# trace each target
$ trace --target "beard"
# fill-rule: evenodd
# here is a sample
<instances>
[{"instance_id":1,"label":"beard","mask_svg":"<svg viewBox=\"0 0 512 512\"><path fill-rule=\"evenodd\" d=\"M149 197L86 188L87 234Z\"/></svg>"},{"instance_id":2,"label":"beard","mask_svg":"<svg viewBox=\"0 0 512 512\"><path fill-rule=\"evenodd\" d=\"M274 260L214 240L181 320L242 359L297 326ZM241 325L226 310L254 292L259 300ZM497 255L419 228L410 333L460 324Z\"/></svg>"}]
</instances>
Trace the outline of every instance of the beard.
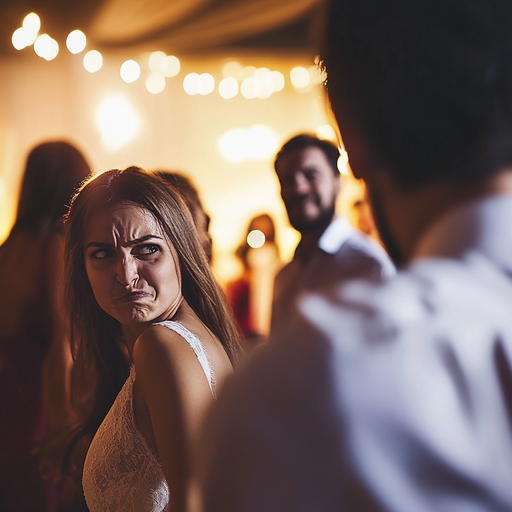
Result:
<instances>
[{"instance_id":1,"label":"beard","mask_svg":"<svg viewBox=\"0 0 512 512\"><path fill-rule=\"evenodd\" d=\"M335 213L335 202L333 201L328 207L321 208L320 214L313 218L306 218L294 215L290 215L290 211L287 207L287 210L289 221L293 228L302 234L312 233L318 231L324 231L333 220Z\"/></svg>"},{"instance_id":2,"label":"beard","mask_svg":"<svg viewBox=\"0 0 512 512\"><path fill-rule=\"evenodd\" d=\"M376 188L366 184L366 190L368 202L371 208L374 220L375 226L379 234L379 236L389 256L395 264L397 268L403 266L405 262L404 257L397 244L394 236L391 231L385 212L380 192Z\"/></svg>"}]
</instances>

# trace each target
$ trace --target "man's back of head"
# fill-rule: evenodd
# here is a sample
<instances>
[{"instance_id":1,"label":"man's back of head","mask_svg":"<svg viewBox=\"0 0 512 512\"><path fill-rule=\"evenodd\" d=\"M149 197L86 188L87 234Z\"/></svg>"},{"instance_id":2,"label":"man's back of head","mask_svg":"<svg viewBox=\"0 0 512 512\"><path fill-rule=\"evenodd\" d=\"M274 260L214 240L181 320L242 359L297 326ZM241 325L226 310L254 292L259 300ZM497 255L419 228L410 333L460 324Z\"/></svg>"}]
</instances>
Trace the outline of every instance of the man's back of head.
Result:
<instances>
[{"instance_id":1,"label":"man's back of head","mask_svg":"<svg viewBox=\"0 0 512 512\"><path fill-rule=\"evenodd\" d=\"M326 21L327 31L323 55L328 74L327 87L334 110L342 133L347 125L355 123L368 140L374 153L387 164L400 184L406 187L415 187L434 179L463 180L484 178L501 167L512 165L512 32L510 28L512 2L504 0L362 0L358 1L332 0Z\"/></svg>"},{"instance_id":2,"label":"man's back of head","mask_svg":"<svg viewBox=\"0 0 512 512\"><path fill-rule=\"evenodd\" d=\"M410 259L417 241L413 233L420 233L432 219L418 219L420 209L442 210L461 199L475 192L505 168L512 167L512 35L508 25L512 15L512 3L507 0L420 0L413 2L402 0L331 0L327 18L323 57L328 76L327 85L333 111L336 116L354 174L365 179L381 238L392 256L399 263ZM416 198L411 194L393 200L395 204L411 202L412 212L393 212L390 197L398 191L411 192L439 185L442 190L431 197ZM390 194L382 180L382 168L396 189ZM405 218L404 226L393 224L392 216ZM443 205L434 206L437 197L444 201ZM446 193L450 185L452 189L451 197Z\"/></svg>"}]
</instances>

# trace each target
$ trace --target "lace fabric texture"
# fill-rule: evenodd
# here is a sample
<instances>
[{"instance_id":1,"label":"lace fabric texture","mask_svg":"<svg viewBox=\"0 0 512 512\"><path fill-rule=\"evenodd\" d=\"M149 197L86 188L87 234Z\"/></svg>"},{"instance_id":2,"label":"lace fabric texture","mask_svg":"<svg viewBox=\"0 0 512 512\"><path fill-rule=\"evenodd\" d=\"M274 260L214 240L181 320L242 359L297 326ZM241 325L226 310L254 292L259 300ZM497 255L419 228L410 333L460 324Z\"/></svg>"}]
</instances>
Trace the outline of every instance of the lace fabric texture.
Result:
<instances>
[{"instance_id":1,"label":"lace fabric texture","mask_svg":"<svg viewBox=\"0 0 512 512\"><path fill-rule=\"evenodd\" d=\"M93 439L86 457L83 476L83 488L88 507L91 512L166 512L169 501L169 490L160 463L136 427L133 409L133 384L135 380L135 369L132 364L130 375ZM203 346L198 338L181 324L173 321L166 321L154 325L162 325L176 332L186 340L194 351L204 371L214 395L214 373Z\"/></svg>"}]
</instances>

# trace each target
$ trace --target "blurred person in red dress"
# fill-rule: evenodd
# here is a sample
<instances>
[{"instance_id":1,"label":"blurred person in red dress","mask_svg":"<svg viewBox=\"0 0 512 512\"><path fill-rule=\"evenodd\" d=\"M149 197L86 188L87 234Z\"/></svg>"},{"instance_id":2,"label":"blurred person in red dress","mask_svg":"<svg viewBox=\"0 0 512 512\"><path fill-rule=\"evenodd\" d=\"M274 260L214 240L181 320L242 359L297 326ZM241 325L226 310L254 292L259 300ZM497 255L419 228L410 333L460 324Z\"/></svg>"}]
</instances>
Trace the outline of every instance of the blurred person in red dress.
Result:
<instances>
[{"instance_id":1,"label":"blurred person in red dress","mask_svg":"<svg viewBox=\"0 0 512 512\"><path fill-rule=\"evenodd\" d=\"M243 343L246 350L250 350L259 344L265 342L269 333L274 278L282 265L277 244L275 238L275 227L271 216L267 214L261 214L254 217L249 223L244 240L237 249L235 253L243 265L242 275L227 284L227 295L243 337Z\"/></svg>"}]
</instances>

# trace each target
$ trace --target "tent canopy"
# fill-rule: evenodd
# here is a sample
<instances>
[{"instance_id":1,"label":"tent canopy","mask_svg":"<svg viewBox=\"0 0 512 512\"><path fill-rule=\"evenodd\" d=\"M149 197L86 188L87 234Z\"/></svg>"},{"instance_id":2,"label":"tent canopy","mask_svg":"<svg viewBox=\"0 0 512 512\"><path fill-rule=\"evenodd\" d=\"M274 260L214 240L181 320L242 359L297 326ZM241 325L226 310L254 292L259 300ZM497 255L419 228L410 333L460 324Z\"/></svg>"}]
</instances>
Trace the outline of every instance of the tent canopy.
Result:
<instances>
[{"instance_id":1,"label":"tent canopy","mask_svg":"<svg viewBox=\"0 0 512 512\"><path fill-rule=\"evenodd\" d=\"M314 32L319 16L321 0L217 0L87 0L87 2L72 0L2 0L0 7L0 52L5 55L15 52L10 41L13 31L20 26L25 15L33 11L39 14L42 20L41 32L49 33L52 37L62 39L72 30L79 28L85 32L91 44L96 48L102 50L133 47L157 47L170 53L206 53L231 49L299 50L314 55Z\"/></svg>"}]
</instances>

